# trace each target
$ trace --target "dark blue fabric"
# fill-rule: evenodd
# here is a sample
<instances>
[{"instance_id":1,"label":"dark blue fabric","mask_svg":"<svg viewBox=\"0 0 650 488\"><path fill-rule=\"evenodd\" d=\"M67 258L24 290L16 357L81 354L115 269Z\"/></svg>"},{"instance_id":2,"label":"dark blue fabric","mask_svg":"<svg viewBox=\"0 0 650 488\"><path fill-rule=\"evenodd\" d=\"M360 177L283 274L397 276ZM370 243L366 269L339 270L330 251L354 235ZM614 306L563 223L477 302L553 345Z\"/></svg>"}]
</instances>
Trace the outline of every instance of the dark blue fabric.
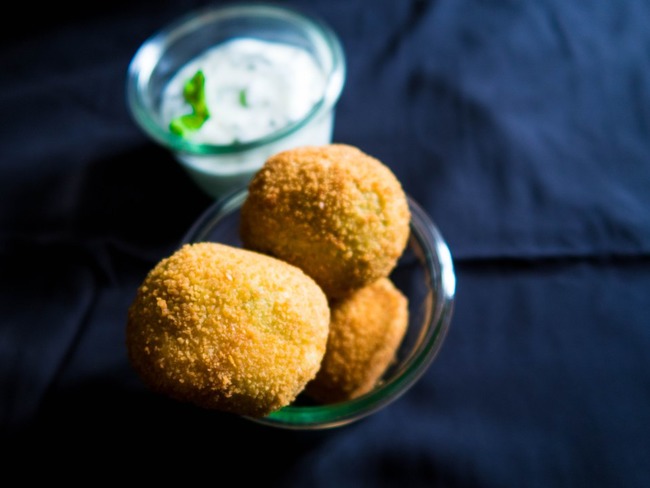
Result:
<instances>
[{"instance_id":1,"label":"dark blue fabric","mask_svg":"<svg viewBox=\"0 0 650 488\"><path fill-rule=\"evenodd\" d=\"M132 467L152 478L182 474L186 482L205 475L216 484L232 473L243 486L261 478L269 486L528 487L650 486L650 34L650 3L640 0L610 2L433 0L429 1L294 0L284 2L323 19L341 36L348 62L347 81L337 109L334 140L354 144L391 166L409 194L427 210L448 242L456 265L458 284L454 320L439 357L413 389L383 411L348 427L320 432L294 432L268 428L231 416L201 411L154 396L141 385L126 360L124 334L126 311L147 269L171 251L211 200L196 189L171 156L148 140L127 114L124 89L127 65L141 42L159 28L207 1L98 2L93 9L49 5L43 17L33 18L33 4L18 5L16 29L2 37L0 49L0 439L5 467L58 462L69 481L85 466L98 477ZM36 469L21 470L24 478L40 475Z\"/></svg>"}]
</instances>

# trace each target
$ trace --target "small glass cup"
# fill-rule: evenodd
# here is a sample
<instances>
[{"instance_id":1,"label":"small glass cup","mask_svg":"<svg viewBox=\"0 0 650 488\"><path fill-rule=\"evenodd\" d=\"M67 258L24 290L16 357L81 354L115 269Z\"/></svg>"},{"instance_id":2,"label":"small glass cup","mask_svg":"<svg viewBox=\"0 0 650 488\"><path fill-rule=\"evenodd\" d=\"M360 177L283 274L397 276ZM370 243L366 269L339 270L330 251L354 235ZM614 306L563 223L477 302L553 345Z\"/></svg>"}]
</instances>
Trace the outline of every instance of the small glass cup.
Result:
<instances>
[{"instance_id":1,"label":"small glass cup","mask_svg":"<svg viewBox=\"0 0 650 488\"><path fill-rule=\"evenodd\" d=\"M302 145L319 145L331 142L334 119L334 109L344 86L346 71L344 52L336 34L323 22L286 7L260 4L236 4L231 6L206 8L193 12L161 30L143 43L134 56L129 66L126 86L128 107L135 121L152 139L173 152L181 165L200 188L216 199L230 191L246 184L268 157L282 150ZM235 142L227 144L193 142L169 130L169 123L162 114L164 92L170 80L189 62L216 45L241 37L279 43L299 48L307 52L322 71L324 80L321 96L303 117L279 128L268 135L244 142Z\"/></svg>"},{"instance_id":2,"label":"small glass cup","mask_svg":"<svg viewBox=\"0 0 650 488\"><path fill-rule=\"evenodd\" d=\"M387 406L407 391L424 373L436 357L446 336L452 316L455 293L456 280L452 256L444 239L424 210L407 195L411 212L410 235L407 247L390 276L393 282L409 300L409 321L407 331L393 363L373 390L355 399L333 404L319 405L300 395L293 404L276 411L263 418L249 418L253 421L275 427L300 430L311 430L331 428L348 424L361 419ZM249 192L244 188L230 194L212 204L191 227L183 238L181 244L210 241L241 247L239 232L240 209Z\"/></svg>"}]
</instances>

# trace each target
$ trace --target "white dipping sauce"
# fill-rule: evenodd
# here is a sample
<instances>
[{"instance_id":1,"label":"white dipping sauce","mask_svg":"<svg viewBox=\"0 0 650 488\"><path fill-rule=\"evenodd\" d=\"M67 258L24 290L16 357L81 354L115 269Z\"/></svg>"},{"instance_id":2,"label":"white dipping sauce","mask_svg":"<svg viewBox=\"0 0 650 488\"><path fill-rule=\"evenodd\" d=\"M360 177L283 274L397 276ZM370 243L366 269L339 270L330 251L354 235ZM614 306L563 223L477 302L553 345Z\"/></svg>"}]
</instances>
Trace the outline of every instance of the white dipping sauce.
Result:
<instances>
[{"instance_id":1,"label":"white dipping sauce","mask_svg":"<svg viewBox=\"0 0 650 488\"><path fill-rule=\"evenodd\" d=\"M162 116L166 123L177 117L191 112L191 106L183 99L183 86L199 70L203 71L205 78L205 99L210 115L200 128L185 135L186 139L196 143L227 145L237 142L247 142L261 138L303 118L323 95L325 82L323 73L311 55L297 47L250 38L237 38L213 47L184 66L170 81L163 95Z\"/></svg>"},{"instance_id":2,"label":"white dipping sauce","mask_svg":"<svg viewBox=\"0 0 650 488\"><path fill-rule=\"evenodd\" d=\"M258 140L304 118L324 95L327 83L326 76L312 56L306 51L294 46L248 38L236 38L209 49L183 67L168 84L163 94L161 116L166 124L176 117L193 112L191 107L183 98L183 86L201 69L205 78L205 100L210 116L198 130L187 133L184 137L189 141L200 144L228 145ZM329 106L300 127L283 137L247 150L236 149L219 154L199 154L178 153L177 158L194 181L207 193L216 198L233 189L247 184L268 157L280 151L303 145L323 145L332 141L333 107Z\"/></svg>"}]
</instances>

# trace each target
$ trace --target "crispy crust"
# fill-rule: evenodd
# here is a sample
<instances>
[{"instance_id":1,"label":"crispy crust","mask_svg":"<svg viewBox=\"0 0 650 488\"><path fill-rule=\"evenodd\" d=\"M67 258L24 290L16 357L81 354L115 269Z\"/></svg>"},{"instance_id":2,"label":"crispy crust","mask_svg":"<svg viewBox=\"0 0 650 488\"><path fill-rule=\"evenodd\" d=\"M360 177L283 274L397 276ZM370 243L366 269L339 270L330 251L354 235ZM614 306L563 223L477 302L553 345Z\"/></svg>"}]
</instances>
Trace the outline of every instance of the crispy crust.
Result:
<instances>
[{"instance_id":1,"label":"crispy crust","mask_svg":"<svg viewBox=\"0 0 650 488\"><path fill-rule=\"evenodd\" d=\"M331 314L330 331L325 356L316 378L307 385L305 392L313 398L322 403L332 403L353 399L366 393L373 389L393 360L406 331L408 323L408 300L387 278L383 278L361 289L344 299L331 303Z\"/></svg>"},{"instance_id":2,"label":"crispy crust","mask_svg":"<svg viewBox=\"0 0 650 488\"><path fill-rule=\"evenodd\" d=\"M401 185L389 168L376 159L351 146L340 144L301 147L279 153L269 158L250 183L248 196L242 207L240 234L245 247L274 256L299 267L314 279L330 298L340 298L357 289L389 275L406 247L409 231L410 213L406 197Z\"/></svg>"},{"instance_id":3,"label":"crispy crust","mask_svg":"<svg viewBox=\"0 0 650 488\"><path fill-rule=\"evenodd\" d=\"M202 407L252 416L262 416L291 403L309 380L315 376L325 351L330 315L326 297L314 281L297 268L278 260L249 251L215 243L200 243L184 246L152 269L140 287L128 313L126 336L129 359L145 383L154 390L179 400L193 403Z\"/></svg>"}]
</instances>

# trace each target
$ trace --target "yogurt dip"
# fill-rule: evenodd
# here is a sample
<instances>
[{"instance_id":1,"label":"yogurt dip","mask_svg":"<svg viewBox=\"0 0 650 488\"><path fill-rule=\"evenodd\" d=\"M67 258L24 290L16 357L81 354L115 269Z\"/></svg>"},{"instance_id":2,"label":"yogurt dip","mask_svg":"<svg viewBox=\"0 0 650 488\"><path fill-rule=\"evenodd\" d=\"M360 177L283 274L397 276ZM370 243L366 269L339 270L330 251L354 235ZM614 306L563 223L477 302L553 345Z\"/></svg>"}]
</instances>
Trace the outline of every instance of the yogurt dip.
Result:
<instances>
[{"instance_id":1,"label":"yogurt dip","mask_svg":"<svg viewBox=\"0 0 650 488\"><path fill-rule=\"evenodd\" d=\"M328 110L281 138L245 149L245 144L257 141L304 119L323 97L327 82L325 75L315 60L307 51L294 46L251 38L236 38L210 48L183 66L167 85L162 95L161 116L164 123L168 124L179 117L192 113L192 108L183 95L184 86L201 70L204 78L204 99L209 115L198 129L183 132L182 136L192 143L226 146L222 154L197 155L179 154L178 159L197 183L212 196L219 196L226 191L246 183L270 155L300 145L330 143L332 135L333 111ZM242 144L241 151L235 148Z\"/></svg>"}]
</instances>

